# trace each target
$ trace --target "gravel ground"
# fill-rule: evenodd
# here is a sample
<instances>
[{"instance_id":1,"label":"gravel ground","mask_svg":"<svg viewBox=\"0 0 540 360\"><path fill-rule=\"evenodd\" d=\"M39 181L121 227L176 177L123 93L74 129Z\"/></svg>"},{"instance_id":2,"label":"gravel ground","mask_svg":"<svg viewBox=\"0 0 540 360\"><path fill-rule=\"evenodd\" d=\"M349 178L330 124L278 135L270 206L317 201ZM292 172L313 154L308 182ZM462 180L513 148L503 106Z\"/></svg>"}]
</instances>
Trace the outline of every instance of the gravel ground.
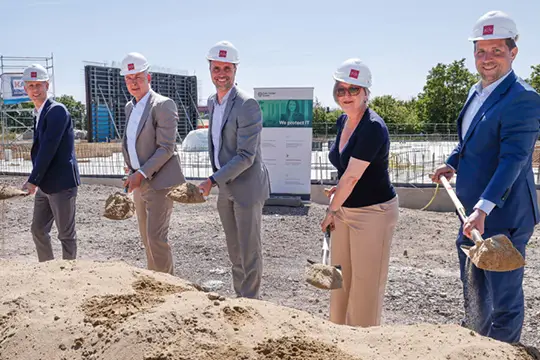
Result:
<instances>
[{"instance_id":1,"label":"gravel ground","mask_svg":"<svg viewBox=\"0 0 540 360\"><path fill-rule=\"evenodd\" d=\"M389 277L383 315L383 324L444 323L458 323L463 315L462 296L455 242L459 222L455 214L413 210L401 208L398 226L392 243ZM264 210L263 223L264 270L262 299L281 305L296 308L327 319L329 294L312 287L304 282L304 268L308 258L319 261L322 235L319 225L325 211L325 206L312 204L303 208L268 207ZM175 204L170 230L170 239L174 254L176 276L210 287L226 296L232 296L229 266L224 237L215 205L216 197L212 195L207 203L191 205ZM122 221L108 220L101 216L106 198L119 188L84 184L79 191L77 214L77 227L79 242L79 258L99 260L121 260L139 267L145 267L145 256L139 237L135 218ZM5 214L2 220L3 242L0 257L32 262L37 260L30 232L33 198L5 201ZM528 249L525 278L526 314L522 340L525 344L540 347L540 253L539 246L540 231L537 227ZM2 177L2 183L20 186L24 178ZM53 242L56 256L61 256L60 246L53 227Z\"/></svg>"}]
</instances>

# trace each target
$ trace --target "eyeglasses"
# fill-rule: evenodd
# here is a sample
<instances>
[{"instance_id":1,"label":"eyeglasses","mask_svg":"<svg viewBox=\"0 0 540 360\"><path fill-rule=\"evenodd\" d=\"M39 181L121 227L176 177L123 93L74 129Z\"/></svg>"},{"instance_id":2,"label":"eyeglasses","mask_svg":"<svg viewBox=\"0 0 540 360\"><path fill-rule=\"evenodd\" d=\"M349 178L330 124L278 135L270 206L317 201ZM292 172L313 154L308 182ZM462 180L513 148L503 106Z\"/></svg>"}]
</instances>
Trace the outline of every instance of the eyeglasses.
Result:
<instances>
[{"instance_id":1,"label":"eyeglasses","mask_svg":"<svg viewBox=\"0 0 540 360\"><path fill-rule=\"evenodd\" d=\"M345 96L347 92L351 96L357 96L360 92L362 88L360 87L352 86L348 88L340 87L339 86L336 90L336 95L337 97L341 97Z\"/></svg>"}]
</instances>

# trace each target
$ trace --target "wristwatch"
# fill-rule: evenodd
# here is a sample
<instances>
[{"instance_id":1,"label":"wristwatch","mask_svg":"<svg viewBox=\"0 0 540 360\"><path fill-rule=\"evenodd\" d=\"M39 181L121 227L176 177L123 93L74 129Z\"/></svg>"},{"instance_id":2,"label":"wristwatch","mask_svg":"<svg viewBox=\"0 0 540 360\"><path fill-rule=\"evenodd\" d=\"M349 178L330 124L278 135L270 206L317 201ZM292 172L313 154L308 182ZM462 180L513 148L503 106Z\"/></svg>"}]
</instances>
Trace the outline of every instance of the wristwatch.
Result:
<instances>
[{"instance_id":1,"label":"wristwatch","mask_svg":"<svg viewBox=\"0 0 540 360\"><path fill-rule=\"evenodd\" d=\"M212 184L212 186L216 186L217 184L217 183L213 177L214 176L210 176L209 178Z\"/></svg>"},{"instance_id":2,"label":"wristwatch","mask_svg":"<svg viewBox=\"0 0 540 360\"><path fill-rule=\"evenodd\" d=\"M334 216L335 214L336 216L337 210L330 210L330 207L327 208L327 213L328 213Z\"/></svg>"}]
</instances>

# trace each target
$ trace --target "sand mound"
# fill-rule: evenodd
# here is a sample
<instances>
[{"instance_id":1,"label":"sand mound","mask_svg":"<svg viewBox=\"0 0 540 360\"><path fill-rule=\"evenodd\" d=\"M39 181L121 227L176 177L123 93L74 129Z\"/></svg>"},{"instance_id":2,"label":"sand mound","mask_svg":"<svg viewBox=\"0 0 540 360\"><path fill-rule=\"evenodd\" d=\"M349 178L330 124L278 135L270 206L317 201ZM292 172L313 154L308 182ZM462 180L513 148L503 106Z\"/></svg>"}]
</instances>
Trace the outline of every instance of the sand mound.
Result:
<instances>
[{"instance_id":1,"label":"sand mound","mask_svg":"<svg viewBox=\"0 0 540 360\"><path fill-rule=\"evenodd\" d=\"M10 186L4 185L0 185L0 200L4 200L9 199L14 197L25 196L28 194L24 191L20 189Z\"/></svg>"},{"instance_id":2,"label":"sand mound","mask_svg":"<svg viewBox=\"0 0 540 360\"><path fill-rule=\"evenodd\" d=\"M461 327L450 325L425 325L382 327L363 329L338 326L303 312L265 302L242 299L228 299L216 294L198 291L197 286L166 274L156 273L115 262L103 263L84 261L69 262L60 260L37 264L20 263L0 260L0 287L2 291L0 301L0 359L20 360L25 359L74 359L209 360L308 359L312 360L333 359L348 360L371 359L533 359L521 349L479 336Z\"/></svg>"},{"instance_id":3,"label":"sand mound","mask_svg":"<svg viewBox=\"0 0 540 360\"><path fill-rule=\"evenodd\" d=\"M105 204L104 217L114 220L123 220L131 218L135 212L135 206L134 202L128 194L120 192L116 192L108 197Z\"/></svg>"},{"instance_id":4,"label":"sand mound","mask_svg":"<svg viewBox=\"0 0 540 360\"><path fill-rule=\"evenodd\" d=\"M188 204L197 203L203 203L206 201L200 192L199 188L194 184L186 182L174 188L166 195L171 199L176 202Z\"/></svg>"}]
</instances>

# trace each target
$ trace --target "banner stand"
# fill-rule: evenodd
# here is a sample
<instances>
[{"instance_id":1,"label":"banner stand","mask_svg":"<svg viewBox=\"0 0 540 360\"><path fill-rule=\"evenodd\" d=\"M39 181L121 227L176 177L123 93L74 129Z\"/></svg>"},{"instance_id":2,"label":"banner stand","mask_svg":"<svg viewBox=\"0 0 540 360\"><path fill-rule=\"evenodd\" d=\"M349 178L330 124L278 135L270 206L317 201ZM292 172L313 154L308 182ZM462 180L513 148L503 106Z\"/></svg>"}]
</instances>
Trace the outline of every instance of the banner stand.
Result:
<instances>
[{"instance_id":1,"label":"banner stand","mask_svg":"<svg viewBox=\"0 0 540 360\"><path fill-rule=\"evenodd\" d=\"M314 87L282 87L278 88L254 88L254 97L259 103L262 112L263 122L262 138L261 143L263 160L269 172L271 187L271 195L266 204L272 206L303 206L305 202L309 202L311 194L311 166L312 144L312 128Z\"/></svg>"}]
</instances>

